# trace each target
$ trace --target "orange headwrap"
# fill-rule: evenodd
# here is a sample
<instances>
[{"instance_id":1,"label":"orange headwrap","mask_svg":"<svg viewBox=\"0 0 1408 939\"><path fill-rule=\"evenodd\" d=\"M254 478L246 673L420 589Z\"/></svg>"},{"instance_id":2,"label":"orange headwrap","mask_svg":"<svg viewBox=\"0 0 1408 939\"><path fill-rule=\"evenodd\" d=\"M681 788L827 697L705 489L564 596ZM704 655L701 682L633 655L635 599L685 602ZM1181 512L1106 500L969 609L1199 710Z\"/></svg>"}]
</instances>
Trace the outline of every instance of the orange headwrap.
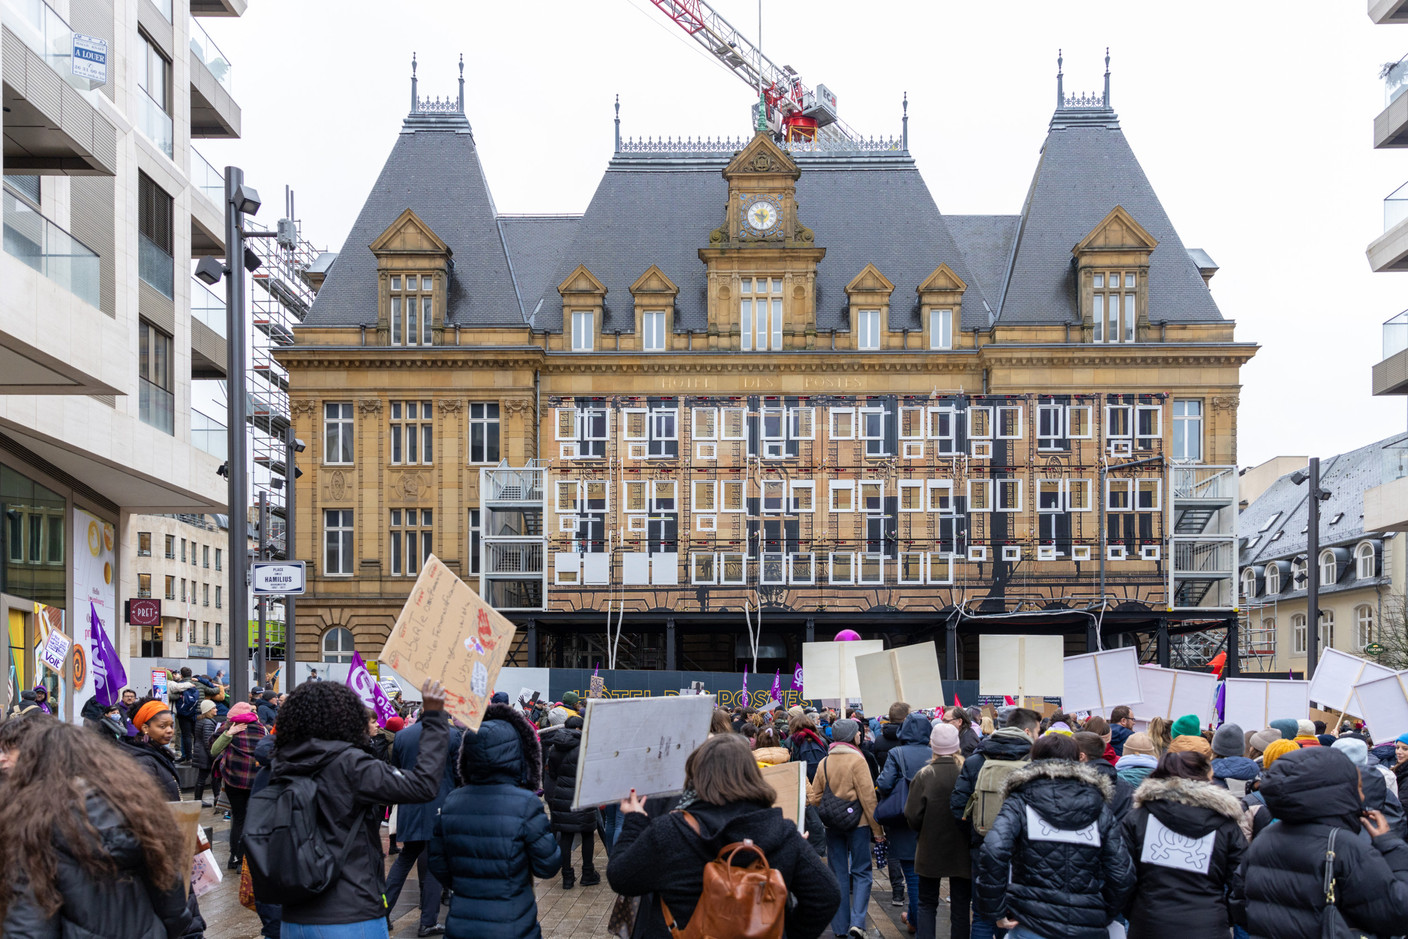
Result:
<instances>
[{"instance_id":1,"label":"orange headwrap","mask_svg":"<svg viewBox=\"0 0 1408 939\"><path fill-rule=\"evenodd\" d=\"M1263 754L1263 768L1269 768L1275 760L1287 754L1300 749L1300 745L1290 740L1283 740L1272 741Z\"/></svg>"},{"instance_id":2,"label":"orange headwrap","mask_svg":"<svg viewBox=\"0 0 1408 939\"><path fill-rule=\"evenodd\" d=\"M1205 738L1200 735L1180 735L1172 739L1168 752L1196 751L1202 754L1209 759L1214 758L1211 746Z\"/></svg>"},{"instance_id":3,"label":"orange headwrap","mask_svg":"<svg viewBox=\"0 0 1408 939\"><path fill-rule=\"evenodd\" d=\"M149 701L140 708L132 719L133 726L141 733L145 724L161 713L168 712L170 708L160 701Z\"/></svg>"}]
</instances>

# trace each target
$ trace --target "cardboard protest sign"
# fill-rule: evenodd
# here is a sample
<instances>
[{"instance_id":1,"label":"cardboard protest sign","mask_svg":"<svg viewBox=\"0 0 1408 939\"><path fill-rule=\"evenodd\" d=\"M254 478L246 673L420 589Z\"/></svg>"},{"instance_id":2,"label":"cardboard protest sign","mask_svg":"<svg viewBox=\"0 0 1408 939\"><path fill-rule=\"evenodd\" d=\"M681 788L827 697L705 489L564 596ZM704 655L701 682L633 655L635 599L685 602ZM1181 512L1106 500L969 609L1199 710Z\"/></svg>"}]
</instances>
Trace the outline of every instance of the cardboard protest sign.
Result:
<instances>
[{"instance_id":1,"label":"cardboard protest sign","mask_svg":"<svg viewBox=\"0 0 1408 939\"><path fill-rule=\"evenodd\" d=\"M1062 694L1062 708L1068 712L1086 710L1097 712L1122 704L1133 706L1143 702L1137 649L1131 646L1115 649L1065 658L1063 663L1064 687Z\"/></svg>"},{"instance_id":2,"label":"cardboard protest sign","mask_svg":"<svg viewBox=\"0 0 1408 939\"><path fill-rule=\"evenodd\" d=\"M1325 648L1315 667L1315 672L1309 683L1310 700L1322 704L1329 710L1367 718L1366 708L1355 698L1355 686L1361 683L1393 676L1394 670L1333 648Z\"/></svg>"},{"instance_id":3,"label":"cardboard protest sign","mask_svg":"<svg viewBox=\"0 0 1408 939\"><path fill-rule=\"evenodd\" d=\"M797 825L800 832L805 834L805 811L807 791L806 762L789 762L761 768L764 781L776 790L777 796L773 804L782 810L785 818Z\"/></svg>"},{"instance_id":4,"label":"cardboard protest sign","mask_svg":"<svg viewBox=\"0 0 1408 939\"><path fill-rule=\"evenodd\" d=\"M1139 665L1139 678L1143 701L1131 706L1136 719L1147 721L1157 717L1172 719L1188 714L1195 714L1205 727L1214 721L1216 712L1214 705L1218 680L1214 674L1166 668L1155 665ZM1104 712L1106 717L1111 708L1106 708Z\"/></svg>"},{"instance_id":5,"label":"cardboard protest sign","mask_svg":"<svg viewBox=\"0 0 1408 939\"><path fill-rule=\"evenodd\" d=\"M419 687L427 678L439 680L446 690L446 708L451 717L473 731L478 729L498 675L514 638L515 627L447 568L435 555L429 556L378 659Z\"/></svg>"},{"instance_id":6,"label":"cardboard protest sign","mask_svg":"<svg viewBox=\"0 0 1408 939\"><path fill-rule=\"evenodd\" d=\"M1226 680L1224 718L1227 723L1237 723L1246 730L1267 728L1271 720L1286 718L1298 720L1307 718L1309 710L1309 681L1230 678Z\"/></svg>"},{"instance_id":7,"label":"cardboard protest sign","mask_svg":"<svg viewBox=\"0 0 1408 939\"><path fill-rule=\"evenodd\" d=\"M200 838L200 824L201 804L195 801L167 802L175 824L175 829L180 845L177 855L179 870L193 871L198 842ZM191 885L191 878L184 875L181 879L185 891L189 893Z\"/></svg>"},{"instance_id":8,"label":"cardboard protest sign","mask_svg":"<svg viewBox=\"0 0 1408 939\"><path fill-rule=\"evenodd\" d=\"M684 787L686 758L706 739L716 701L712 695L587 700L571 811L612 803L627 797L633 789L641 797L677 793Z\"/></svg>"},{"instance_id":9,"label":"cardboard protest sign","mask_svg":"<svg viewBox=\"0 0 1408 939\"><path fill-rule=\"evenodd\" d=\"M932 641L924 643L857 656L855 663L863 709L866 714L883 714L894 702L906 702L917 708L943 704L941 679L938 664L936 644Z\"/></svg>"},{"instance_id":10,"label":"cardboard protest sign","mask_svg":"<svg viewBox=\"0 0 1408 939\"><path fill-rule=\"evenodd\" d=\"M44 664L53 671L61 675L64 671L72 645L72 641L67 635L57 628L50 628L41 652L41 658Z\"/></svg>"},{"instance_id":11,"label":"cardboard protest sign","mask_svg":"<svg viewBox=\"0 0 1408 939\"><path fill-rule=\"evenodd\" d=\"M1020 699L1025 696L1062 696L1064 687L1063 674L1058 665L1064 654L1064 638L1060 636L1010 635L983 634L979 636L979 693L983 695L1004 695Z\"/></svg>"},{"instance_id":12,"label":"cardboard protest sign","mask_svg":"<svg viewBox=\"0 0 1408 939\"><path fill-rule=\"evenodd\" d=\"M839 700L843 705L850 700L860 697L860 684L854 661L860 656L884 651L884 640L859 640L855 641L803 643L803 669L806 679L806 695L812 699Z\"/></svg>"},{"instance_id":13,"label":"cardboard protest sign","mask_svg":"<svg viewBox=\"0 0 1408 939\"><path fill-rule=\"evenodd\" d=\"M1371 717L1367 719L1369 729L1377 740L1389 740L1408 732L1408 670L1361 683L1356 686L1357 698Z\"/></svg>"}]
</instances>

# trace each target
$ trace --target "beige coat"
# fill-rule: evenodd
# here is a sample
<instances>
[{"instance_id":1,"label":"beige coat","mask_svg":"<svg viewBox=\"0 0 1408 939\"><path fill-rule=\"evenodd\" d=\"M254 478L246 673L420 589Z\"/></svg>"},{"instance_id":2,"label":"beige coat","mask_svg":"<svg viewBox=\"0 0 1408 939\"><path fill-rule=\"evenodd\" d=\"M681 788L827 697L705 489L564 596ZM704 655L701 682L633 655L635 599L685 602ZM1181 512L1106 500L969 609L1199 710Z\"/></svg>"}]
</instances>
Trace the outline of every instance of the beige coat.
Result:
<instances>
[{"instance_id":1,"label":"beige coat","mask_svg":"<svg viewBox=\"0 0 1408 939\"><path fill-rule=\"evenodd\" d=\"M874 819L877 796L864 756L857 750L845 745L833 745L828 755L819 765L808 790L808 805L818 805L828 782L834 795L845 800L858 800L862 808L862 823L869 826L877 839L884 839L883 827Z\"/></svg>"},{"instance_id":2,"label":"beige coat","mask_svg":"<svg viewBox=\"0 0 1408 939\"><path fill-rule=\"evenodd\" d=\"M760 765L776 765L790 762L791 754L784 747L764 747L755 750L753 755L756 762Z\"/></svg>"}]
</instances>

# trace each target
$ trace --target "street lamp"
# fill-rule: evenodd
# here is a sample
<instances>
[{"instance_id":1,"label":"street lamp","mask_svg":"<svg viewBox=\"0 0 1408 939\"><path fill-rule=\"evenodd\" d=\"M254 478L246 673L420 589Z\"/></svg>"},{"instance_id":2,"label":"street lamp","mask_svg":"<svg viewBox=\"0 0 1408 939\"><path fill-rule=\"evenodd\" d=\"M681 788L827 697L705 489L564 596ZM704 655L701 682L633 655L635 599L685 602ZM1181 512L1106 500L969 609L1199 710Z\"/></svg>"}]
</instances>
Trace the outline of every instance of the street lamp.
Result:
<instances>
[{"instance_id":1,"label":"street lamp","mask_svg":"<svg viewBox=\"0 0 1408 939\"><path fill-rule=\"evenodd\" d=\"M285 441L285 471L288 482L285 503L285 558L292 561L296 556L296 483L302 472L295 464L296 455L306 449L305 443L294 435L294 430L292 426L287 429ZM284 598L284 644L285 682L290 689L296 685L296 598L292 593Z\"/></svg>"},{"instance_id":2,"label":"street lamp","mask_svg":"<svg viewBox=\"0 0 1408 939\"><path fill-rule=\"evenodd\" d=\"M1306 678L1313 677L1319 655L1319 623L1320 611L1318 605L1319 579L1319 503L1330 498L1331 493L1320 487L1319 458L1310 457L1307 470L1299 470L1291 474L1290 479L1297 487L1309 482L1308 498L1307 550L1305 576L1307 591L1307 657Z\"/></svg>"}]
</instances>

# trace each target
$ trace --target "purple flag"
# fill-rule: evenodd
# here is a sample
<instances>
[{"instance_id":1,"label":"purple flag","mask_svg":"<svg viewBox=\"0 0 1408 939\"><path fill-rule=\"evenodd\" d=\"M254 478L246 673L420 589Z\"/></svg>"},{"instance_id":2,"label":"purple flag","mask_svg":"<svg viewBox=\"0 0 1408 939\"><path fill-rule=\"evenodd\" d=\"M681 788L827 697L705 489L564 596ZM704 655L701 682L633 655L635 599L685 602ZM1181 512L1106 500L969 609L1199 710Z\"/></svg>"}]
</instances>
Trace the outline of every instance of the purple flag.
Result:
<instances>
[{"instance_id":1,"label":"purple flag","mask_svg":"<svg viewBox=\"0 0 1408 939\"><path fill-rule=\"evenodd\" d=\"M770 694L770 699L775 702L782 703L781 695L780 674L780 669L777 670Z\"/></svg>"},{"instance_id":2,"label":"purple flag","mask_svg":"<svg viewBox=\"0 0 1408 939\"><path fill-rule=\"evenodd\" d=\"M372 677L359 653L354 651L353 658L345 684L356 692L364 704L375 711L378 724L384 727L387 721L397 713L389 698L381 687Z\"/></svg>"},{"instance_id":3,"label":"purple flag","mask_svg":"<svg viewBox=\"0 0 1408 939\"><path fill-rule=\"evenodd\" d=\"M747 685L748 671L747 665L745 664L742 683L742 689L743 705L747 707L750 703L750 697Z\"/></svg>"},{"instance_id":4,"label":"purple flag","mask_svg":"<svg viewBox=\"0 0 1408 939\"><path fill-rule=\"evenodd\" d=\"M792 689L800 693L803 691L803 671L801 663L797 663L793 673L792 684Z\"/></svg>"},{"instance_id":5,"label":"purple flag","mask_svg":"<svg viewBox=\"0 0 1408 939\"><path fill-rule=\"evenodd\" d=\"M1215 707L1217 718L1219 725L1225 723L1225 682L1219 682L1215 700Z\"/></svg>"},{"instance_id":6,"label":"purple flag","mask_svg":"<svg viewBox=\"0 0 1408 939\"><path fill-rule=\"evenodd\" d=\"M95 605L90 600L90 619L92 635L92 663L94 695L101 706L108 707L118 702L121 690L127 683L127 676L120 659L97 614Z\"/></svg>"}]
</instances>

